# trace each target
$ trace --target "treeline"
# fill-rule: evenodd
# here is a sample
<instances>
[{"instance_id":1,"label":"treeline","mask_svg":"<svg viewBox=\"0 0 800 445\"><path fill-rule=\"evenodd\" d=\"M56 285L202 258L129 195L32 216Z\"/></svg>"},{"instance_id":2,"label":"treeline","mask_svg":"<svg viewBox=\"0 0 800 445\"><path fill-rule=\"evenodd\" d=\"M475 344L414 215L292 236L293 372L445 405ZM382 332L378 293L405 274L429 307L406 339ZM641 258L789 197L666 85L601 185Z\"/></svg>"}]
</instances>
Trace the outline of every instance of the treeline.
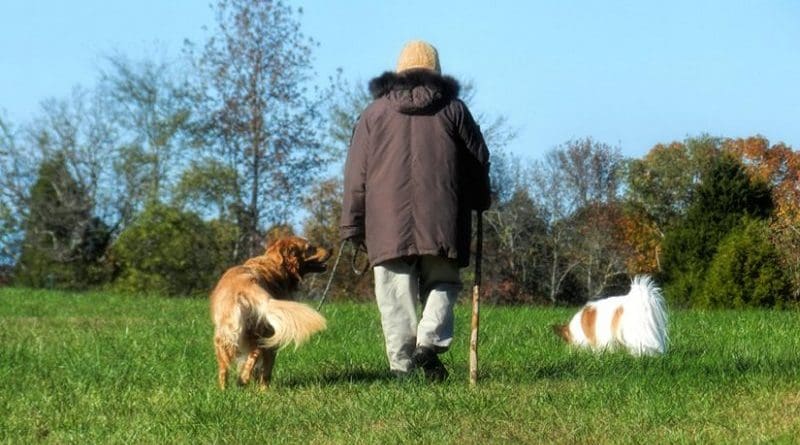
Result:
<instances>
[{"instance_id":1,"label":"treeline","mask_svg":"<svg viewBox=\"0 0 800 445\"><path fill-rule=\"evenodd\" d=\"M655 274L671 304L688 307L782 307L796 303L800 294L800 154L783 144L770 145L766 138L728 139L703 136L653 147L642 159L624 159L616 148L588 139L568 142L546 154L542 160L526 163L502 158L494 179L498 187L497 205L486 213L488 288L492 300L504 302L582 302L589 298L625 291L631 275L641 273Z\"/></svg>"},{"instance_id":2,"label":"treeline","mask_svg":"<svg viewBox=\"0 0 800 445\"><path fill-rule=\"evenodd\" d=\"M265 229L291 220L308 189L340 154L330 144L325 126L331 92L313 88L312 48L317 44L300 32L300 12L278 1L221 0L214 3L216 26L207 42L187 42L181 58L166 61L132 60L120 53L108 57L95 86L76 89L69 98L45 100L38 116L19 127L0 117L0 262L7 280L26 286L78 288L109 286L124 290L185 294L207 289L222 268L262 251Z\"/></svg>"},{"instance_id":3,"label":"treeline","mask_svg":"<svg viewBox=\"0 0 800 445\"><path fill-rule=\"evenodd\" d=\"M520 159L500 151L492 154L492 175L495 201L484 215L483 285L486 300L503 304L575 304L604 295L625 292L633 274L654 274L674 307L795 307L800 299L800 153L782 144L772 145L760 135L740 140L703 136L653 147L642 159L625 159L619 149L591 139L571 141L556 147L537 160ZM335 179L318 186L314 200L322 211L306 223L306 233L319 240L335 240L340 183ZM341 266L333 288L337 298L371 297L371 279L354 277L349 265ZM312 286L318 295L323 282L316 280ZM470 283L472 270L465 269L465 282ZM346 250L343 261L349 261L351 254Z\"/></svg>"},{"instance_id":4,"label":"treeline","mask_svg":"<svg viewBox=\"0 0 800 445\"><path fill-rule=\"evenodd\" d=\"M94 88L76 90L70 98L44 101L40 115L19 127L0 117L0 280L23 286L76 289L108 289L182 296L205 295L224 269L262 252L265 241L276 232L297 231L315 241L337 248L341 193L340 170L354 120L368 100L364 85L353 86L336 76L325 90L312 87L312 42L299 31L300 12L274 1L224 0L216 4L217 29L204 44L187 44L182 61L132 61L120 53L109 58ZM688 307L788 307L800 301L800 154L784 144L772 144L760 135L740 140L701 136L654 147L641 159L624 159L619 148L590 139L568 141L534 160L510 156L502 147L515 136L503 117L490 118L477 113L492 152L493 207L484 214L484 287L487 300L505 304L570 304L624 290L633 273L655 274L672 305ZM344 251L329 299L371 299L371 274L354 275L350 251ZM309 278L305 284L310 295L320 296L328 274ZM471 269L465 269L465 283L471 281ZM475 90L467 84L465 101Z\"/></svg>"}]
</instances>

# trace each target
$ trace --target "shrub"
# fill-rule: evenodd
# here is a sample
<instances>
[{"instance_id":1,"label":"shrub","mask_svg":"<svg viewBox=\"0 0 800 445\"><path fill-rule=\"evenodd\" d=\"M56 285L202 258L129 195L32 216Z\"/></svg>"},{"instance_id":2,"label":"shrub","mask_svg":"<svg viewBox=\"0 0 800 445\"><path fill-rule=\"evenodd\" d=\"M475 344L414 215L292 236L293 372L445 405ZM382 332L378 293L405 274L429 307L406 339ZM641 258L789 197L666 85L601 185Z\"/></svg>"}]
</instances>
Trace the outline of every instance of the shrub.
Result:
<instances>
[{"instance_id":1,"label":"shrub","mask_svg":"<svg viewBox=\"0 0 800 445\"><path fill-rule=\"evenodd\" d=\"M195 294L208 292L218 278L224 267L224 245L219 241L227 238L219 233L222 229L205 222L195 214L181 211L175 208L158 204L149 207L127 228L123 231L112 247L112 255L119 272L113 287L125 292L150 292L174 296Z\"/></svg>"},{"instance_id":2,"label":"shrub","mask_svg":"<svg viewBox=\"0 0 800 445\"><path fill-rule=\"evenodd\" d=\"M790 297L790 288L788 280L779 264L779 256L769 238L769 226L764 220L746 219L739 228L732 231L721 243L715 256L708 269L698 306L709 307L739 308L746 307L785 307Z\"/></svg>"}]
</instances>

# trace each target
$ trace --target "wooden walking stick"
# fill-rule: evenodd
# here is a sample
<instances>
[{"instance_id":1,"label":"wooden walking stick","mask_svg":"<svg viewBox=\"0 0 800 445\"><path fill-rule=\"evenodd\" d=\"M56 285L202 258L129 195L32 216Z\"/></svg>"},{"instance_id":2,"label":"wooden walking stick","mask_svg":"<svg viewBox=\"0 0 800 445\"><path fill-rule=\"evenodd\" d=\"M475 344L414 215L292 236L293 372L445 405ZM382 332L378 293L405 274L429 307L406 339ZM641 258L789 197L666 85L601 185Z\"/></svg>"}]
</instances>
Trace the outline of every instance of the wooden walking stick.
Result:
<instances>
[{"instance_id":1,"label":"wooden walking stick","mask_svg":"<svg viewBox=\"0 0 800 445\"><path fill-rule=\"evenodd\" d=\"M483 233L482 212L478 210L477 215L475 262L475 273L473 290L472 295L472 307L471 330L469 358L469 377L470 385L476 385L478 376L478 342L479 320L479 310L481 277L481 267L482 253Z\"/></svg>"}]
</instances>

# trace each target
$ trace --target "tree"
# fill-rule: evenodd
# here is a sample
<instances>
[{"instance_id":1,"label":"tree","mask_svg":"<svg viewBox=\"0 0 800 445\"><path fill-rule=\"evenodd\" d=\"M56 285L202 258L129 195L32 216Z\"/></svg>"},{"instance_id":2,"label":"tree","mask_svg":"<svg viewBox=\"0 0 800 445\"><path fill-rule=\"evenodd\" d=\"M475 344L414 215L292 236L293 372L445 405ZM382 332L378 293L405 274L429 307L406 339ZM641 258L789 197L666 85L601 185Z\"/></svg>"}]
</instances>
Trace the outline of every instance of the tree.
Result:
<instances>
[{"instance_id":1,"label":"tree","mask_svg":"<svg viewBox=\"0 0 800 445\"><path fill-rule=\"evenodd\" d=\"M779 261L791 282L793 299L800 300L800 153L781 143L773 145L764 137L756 136L748 138L727 140L724 145L724 150L737 156L743 163L750 176L771 185L773 202L775 206L770 223L770 237L779 255Z\"/></svg>"},{"instance_id":2,"label":"tree","mask_svg":"<svg viewBox=\"0 0 800 445\"><path fill-rule=\"evenodd\" d=\"M615 292L628 284L628 275L627 262L630 253L626 250L623 227L624 213L620 203L612 201L605 203L600 202L581 207L570 221L577 229L577 235L573 249L572 254L579 262L574 272L574 278L580 283L585 300L601 297L604 292Z\"/></svg>"},{"instance_id":3,"label":"tree","mask_svg":"<svg viewBox=\"0 0 800 445\"><path fill-rule=\"evenodd\" d=\"M165 201L171 190L170 178L175 177L182 167L186 145L183 136L188 129L190 115L187 88L172 72L166 62L157 63L151 60L132 61L123 55L117 54L107 59L108 67L102 74L100 88L107 98L107 108L112 116L121 140L114 166L120 180L118 208L123 224L128 222L148 204Z\"/></svg>"},{"instance_id":4,"label":"tree","mask_svg":"<svg viewBox=\"0 0 800 445\"><path fill-rule=\"evenodd\" d=\"M491 151L491 176L493 203L491 208L484 212L484 280L487 296L491 301L507 303L527 303L543 299L546 291L541 284L541 277L546 275L544 258L548 256L546 240L547 226L530 194L533 189L530 163L500 148Z\"/></svg>"},{"instance_id":5,"label":"tree","mask_svg":"<svg viewBox=\"0 0 800 445\"><path fill-rule=\"evenodd\" d=\"M492 198L495 210L502 206L513 199L515 193L520 190L531 190L532 184L531 185L532 175L531 176L532 163L528 160L524 160L502 148L498 149L492 148L491 155L490 181L492 189Z\"/></svg>"},{"instance_id":6,"label":"tree","mask_svg":"<svg viewBox=\"0 0 800 445\"><path fill-rule=\"evenodd\" d=\"M618 257L615 242L618 237L608 232L610 225L597 223L602 220L610 221L615 218L606 212L615 211L620 185L622 159L619 149L588 139L570 141L546 154L544 160L535 164L533 175L534 189L531 193L547 224L548 276L546 286L550 301L555 303L563 292L564 287L571 275L580 271L579 280L582 284L583 298L572 296L576 300L582 300L599 294L613 276L625 273L624 264Z\"/></svg>"},{"instance_id":7,"label":"tree","mask_svg":"<svg viewBox=\"0 0 800 445\"><path fill-rule=\"evenodd\" d=\"M716 253L720 242L730 231L739 225L743 216L764 219L768 217L772 208L769 186L763 182L751 180L738 160L729 155L718 156L702 174L700 182L695 189L685 219L665 236L662 279L665 284L665 295L674 302L680 304L689 304L698 300L703 278L712 259Z\"/></svg>"},{"instance_id":8,"label":"tree","mask_svg":"<svg viewBox=\"0 0 800 445\"><path fill-rule=\"evenodd\" d=\"M236 171L221 161L211 158L191 162L183 172L173 194L174 203L178 206L187 208L199 214L210 216L215 214L218 219L230 220L234 219L233 211L236 203Z\"/></svg>"},{"instance_id":9,"label":"tree","mask_svg":"<svg viewBox=\"0 0 800 445\"><path fill-rule=\"evenodd\" d=\"M82 288L104 280L101 262L110 238L110 230L98 219L91 216L93 205L85 189L68 171L65 155L58 153L53 158L44 160L39 169L38 177L31 190L28 213L24 225L25 235L15 276L18 282L27 286L40 287Z\"/></svg>"},{"instance_id":10,"label":"tree","mask_svg":"<svg viewBox=\"0 0 800 445\"><path fill-rule=\"evenodd\" d=\"M331 79L328 95L331 99L327 104L326 114L328 125L324 136L327 142L328 151L332 154L333 158L343 162L350 143L354 128L361 113L369 104L372 99L367 87L367 83L362 81L350 82L343 78L343 71L339 69L335 78Z\"/></svg>"},{"instance_id":11,"label":"tree","mask_svg":"<svg viewBox=\"0 0 800 445\"><path fill-rule=\"evenodd\" d=\"M0 266L7 267L12 266L18 260L23 234L22 224L26 210L26 178L22 177L21 170L27 171L26 161L28 157L20 156L20 151L17 145L17 137L13 127L0 116Z\"/></svg>"},{"instance_id":12,"label":"tree","mask_svg":"<svg viewBox=\"0 0 800 445\"><path fill-rule=\"evenodd\" d=\"M540 216L526 188L518 187L510 199L502 201L485 213L484 263L486 292L491 301L506 303L529 303L542 296L544 292L541 285L541 277L546 275L546 259L548 255L546 240L547 227L545 221Z\"/></svg>"},{"instance_id":13,"label":"tree","mask_svg":"<svg viewBox=\"0 0 800 445\"><path fill-rule=\"evenodd\" d=\"M658 272L661 268L661 256L663 239L666 234L685 217L695 186L700 180L701 173L720 152L721 139L703 135L695 138L688 138L682 142L673 142L667 145L657 144L641 159L633 159L627 162L625 168L625 197L627 213L636 216L635 220L628 219L626 242L632 253L638 257L637 265L631 265L634 269L646 272Z\"/></svg>"},{"instance_id":14,"label":"tree","mask_svg":"<svg viewBox=\"0 0 800 445\"><path fill-rule=\"evenodd\" d=\"M561 295L565 281L579 262L576 258L570 256L573 244L577 236L576 228L569 222L569 218L577 209L574 202L569 196L570 191L557 155L554 150L546 154L544 160L536 162L533 167L533 190L530 195L534 199L547 228L545 243L548 256L546 260L547 270L544 286L548 298L551 303L556 303Z\"/></svg>"},{"instance_id":15,"label":"tree","mask_svg":"<svg viewBox=\"0 0 800 445\"><path fill-rule=\"evenodd\" d=\"M584 290L589 298L598 297L612 279L626 273L624 261L620 254L618 226L621 217L619 205L619 191L621 183L622 159L619 149L588 139L567 143L565 149L557 152L559 160L576 204L577 212L573 214L572 223L577 226L579 236L574 247L580 262L576 271L582 279Z\"/></svg>"},{"instance_id":16,"label":"tree","mask_svg":"<svg viewBox=\"0 0 800 445\"><path fill-rule=\"evenodd\" d=\"M696 179L696 168L693 164L685 144L674 142L668 145L656 145L646 154L644 158L631 160L627 165L627 199L642 208L654 222L662 234L678 221L688 206L692 185Z\"/></svg>"},{"instance_id":17,"label":"tree","mask_svg":"<svg viewBox=\"0 0 800 445\"><path fill-rule=\"evenodd\" d=\"M103 253L94 251L106 242L111 230L105 222L107 203L111 202L113 175L107 167L110 162L115 135L97 95L80 88L75 88L70 98L62 100L50 99L43 102L41 110L34 120L20 131L12 133L6 126L3 148L0 152L0 213L5 214L3 225L9 228L6 247L8 261L16 264L16 272L32 271L47 272L35 264L50 264L63 266L62 276L45 281L30 277L26 278L28 284L81 287L100 278L90 276L85 263L93 263ZM84 248L95 252L90 254Z\"/></svg>"},{"instance_id":18,"label":"tree","mask_svg":"<svg viewBox=\"0 0 800 445\"><path fill-rule=\"evenodd\" d=\"M322 128L318 103L311 98L307 87L311 72L311 48L315 43L301 33L296 11L281 1L265 0L219 0L215 6L218 33L207 41L201 53L197 59L198 89L203 95L196 114L203 119L196 123L197 135L213 154L235 172L235 212L242 237L240 242L244 256L256 254L262 247L260 231L273 224L289 220L302 194L328 160L319 138L318 129Z\"/></svg>"},{"instance_id":19,"label":"tree","mask_svg":"<svg viewBox=\"0 0 800 445\"><path fill-rule=\"evenodd\" d=\"M626 268L630 274L657 274L660 270L660 253L663 235L651 217L642 207L630 202L624 202L621 217L619 221L619 229L621 233L621 246L625 253Z\"/></svg>"},{"instance_id":20,"label":"tree","mask_svg":"<svg viewBox=\"0 0 800 445\"><path fill-rule=\"evenodd\" d=\"M69 99L49 99L42 103L42 112L27 129L26 150L24 154L30 157L35 169L43 161L56 155L64 157L67 169L84 190L94 206L93 213L105 221L115 222L116 204L119 198L117 194L118 177L112 169L108 168L117 156L115 149L118 145L118 133L113 123L101 90L86 90L77 86Z\"/></svg>"}]
</instances>

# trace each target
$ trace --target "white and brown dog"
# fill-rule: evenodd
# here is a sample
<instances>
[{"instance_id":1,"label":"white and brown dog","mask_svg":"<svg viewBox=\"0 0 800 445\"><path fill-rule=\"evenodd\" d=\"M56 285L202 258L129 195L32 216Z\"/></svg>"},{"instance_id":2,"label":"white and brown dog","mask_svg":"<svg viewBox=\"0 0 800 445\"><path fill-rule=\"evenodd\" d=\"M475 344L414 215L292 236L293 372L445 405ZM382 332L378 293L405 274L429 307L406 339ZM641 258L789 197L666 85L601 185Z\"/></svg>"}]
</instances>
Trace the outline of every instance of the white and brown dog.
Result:
<instances>
[{"instance_id":1,"label":"white and brown dog","mask_svg":"<svg viewBox=\"0 0 800 445\"><path fill-rule=\"evenodd\" d=\"M552 326L554 332L568 343L597 350L613 349L619 347L625 348L633 356L662 354L666 352L668 339L667 326L667 315L664 300L659 289L649 276L636 276L627 295L610 297L590 302L574 315L569 324Z\"/></svg>"}]
</instances>

